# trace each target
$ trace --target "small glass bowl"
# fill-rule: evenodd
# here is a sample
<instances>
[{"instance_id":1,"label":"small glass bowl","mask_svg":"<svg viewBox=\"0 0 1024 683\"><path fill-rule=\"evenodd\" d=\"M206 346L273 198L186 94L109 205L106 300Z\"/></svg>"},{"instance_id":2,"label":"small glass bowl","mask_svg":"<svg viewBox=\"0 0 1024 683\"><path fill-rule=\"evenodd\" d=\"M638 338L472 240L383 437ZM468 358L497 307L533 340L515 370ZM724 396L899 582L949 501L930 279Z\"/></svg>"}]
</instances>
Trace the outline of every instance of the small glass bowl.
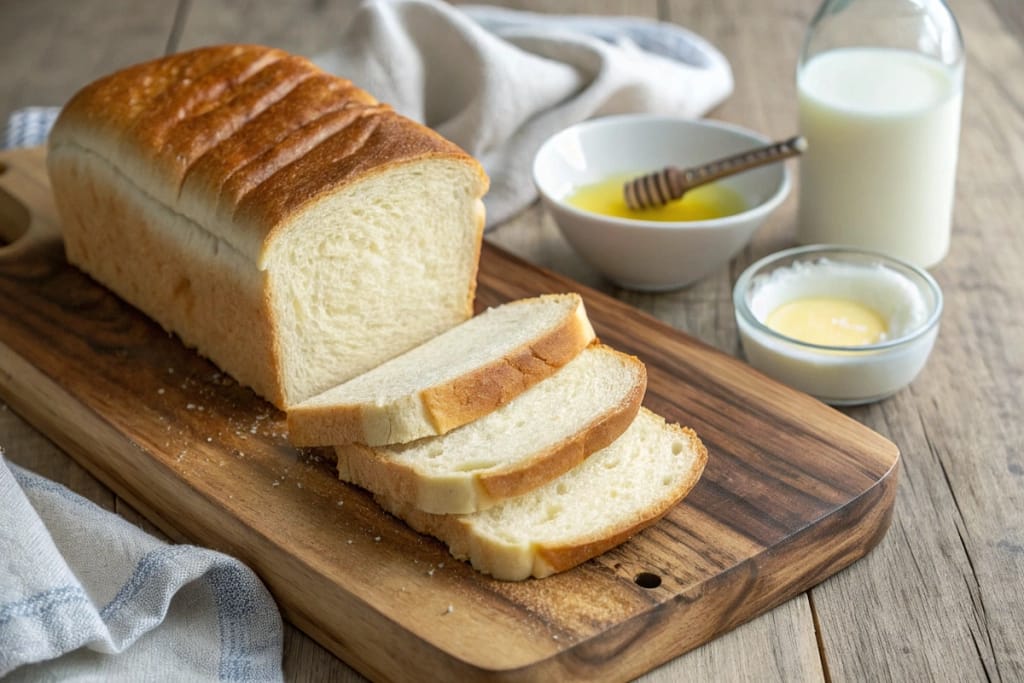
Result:
<instances>
[{"instance_id":1,"label":"small glass bowl","mask_svg":"<svg viewBox=\"0 0 1024 683\"><path fill-rule=\"evenodd\" d=\"M932 276L920 268L876 252L834 245L812 245L779 251L752 264L740 275L733 292L736 319L744 354L751 365L770 376L833 405L855 405L881 400L909 384L925 366L937 336L943 304L941 289ZM878 311L889 322L891 338L865 346L830 346L804 342L781 334L765 325L764 318L779 305L808 296L829 296L856 300Z\"/></svg>"}]
</instances>

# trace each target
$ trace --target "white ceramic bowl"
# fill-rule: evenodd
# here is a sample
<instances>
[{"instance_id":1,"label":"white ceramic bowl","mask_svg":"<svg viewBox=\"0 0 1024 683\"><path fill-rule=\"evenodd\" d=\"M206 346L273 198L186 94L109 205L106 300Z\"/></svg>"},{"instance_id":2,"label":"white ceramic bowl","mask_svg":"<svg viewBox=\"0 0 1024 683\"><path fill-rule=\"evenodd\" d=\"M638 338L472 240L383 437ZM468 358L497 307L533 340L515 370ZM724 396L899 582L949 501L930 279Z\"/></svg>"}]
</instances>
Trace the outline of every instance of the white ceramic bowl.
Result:
<instances>
[{"instance_id":1,"label":"white ceramic bowl","mask_svg":"<svg viewBox=\"0 0 1024 683\"><path fill-rule=\"evenodd\" d=\"M593 119L565 129L546 141L535 157L532 174L545 206L549 209L564 237L585 260L613 281L629 289L661 291L683 287L721 268L749 242L754 232L786 196L790 188L790 174L784 163L776 163L718 181L740 193L749 209L741 213L713 220L678 222L647 221L617 218L584 211L565 202L576 188L625 173L641 175L671 165L682 167L694 166L770 143L766 137L726 123L639 114Z\"/></svg>"},{"instance_id":2,"label":"white ceramic bowl","mask_svg":"<svg viewBox=\"0 0 1024 683\"><path fill-rule=\"evenodd\" d=\"M813 245L781 251L755 262L744 271L734 287L735 314L743 351L749 363L766 374L833 405L854 405L880 400L910 383L925 365L936 339L943 305L942 289L927 272L910 264L873 252L850 247ZM891 337L875 344L859 346L827 346L800 341L776 332L763 321L778 306L800 298L821 296L853 299L877 311L887 322Z\"/></svg>"}]
</instances>

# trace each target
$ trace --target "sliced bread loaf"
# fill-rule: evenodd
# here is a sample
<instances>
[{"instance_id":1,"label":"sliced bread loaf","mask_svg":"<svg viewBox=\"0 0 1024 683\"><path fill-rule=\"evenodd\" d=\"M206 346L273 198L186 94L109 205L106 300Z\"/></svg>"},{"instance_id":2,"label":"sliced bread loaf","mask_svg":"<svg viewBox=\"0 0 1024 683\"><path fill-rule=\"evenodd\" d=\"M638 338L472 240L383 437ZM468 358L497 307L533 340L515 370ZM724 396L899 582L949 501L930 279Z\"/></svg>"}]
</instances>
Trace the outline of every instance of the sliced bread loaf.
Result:
<instances>
[{"instance_id":1,"label":"sliced bread loaf","mask_svg":"<svg viewBox=\"0 0 1024 683\"><path fill-rule=\"evenodd\" d=\"M370 446L409 442L422 437L443 434L495 410L571 360L595 338L579 294L559 294L525 299L494 307L415 348L347 382L292 407L287 416L290 441L296 446L330 446L359 442Z\"/></svg>"},{"instance_id":2,"label":"sliced bread loaf","mask_svg":"<svg viewBox=\"0 0 1024 683\"><path fill-rule=\"evenodd\" d=\"M661 518L693 488L703 471L708 451L693 431L667 422L643 407L627 431L609 446L595 453L569 472L530 492L477 513L465 515L435 515L416 509L408 500L377 495L378 503L417 530L445 541L454 557L469 560L476 569L503 580L522 580L531 576L540 578L569 569L618 545Z\"/></svg>"},{"instance_id":3,"label":"sliced bread loaf","mask_svg":"<svg viewBox=\"0 0 1024 683\"><path fill-rule=\"evenodd\" d=\"M638 359L597 343L588 347L551 377L543 380L492 413L441 436L429 437L407 444L379 447L350 444L336 447L339 477L393 500L403 500L424 511L438 514L475 512L489 507L500 501L523 494L571 469L592 453L610 444L629 426L638 412L646 387L646 368Z\"/></svg>"}]
</instances>

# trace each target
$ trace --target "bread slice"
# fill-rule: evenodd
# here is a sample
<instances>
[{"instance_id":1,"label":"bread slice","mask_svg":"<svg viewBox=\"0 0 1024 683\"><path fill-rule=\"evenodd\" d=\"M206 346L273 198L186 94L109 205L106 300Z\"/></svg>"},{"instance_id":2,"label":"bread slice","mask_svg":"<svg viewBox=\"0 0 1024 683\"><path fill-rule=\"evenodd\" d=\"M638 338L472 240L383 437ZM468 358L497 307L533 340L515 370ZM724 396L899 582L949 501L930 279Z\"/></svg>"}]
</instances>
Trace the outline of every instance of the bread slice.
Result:
<instances>
[{"instance_id":1,"label":"bread slice","mask_svg":"<svg viewBox=\"0 0 1024 683\"><path fill-rule=\"evenodd\" d=\"M296 446L332 446L356 442L373 446L407 442L426 436L443 434L493 411L570 361L595 338L580 295L572 293L524 299L495 307L356 378L290 408L287 417L290 441Z\"/></svg>"},{"instance_id":2,"label":"bread slice","mask_svg":"<svg viewBox=\"0 0 1024 683\"><path fill-rule=\"evenodd\" d=\"M424 438L408 444L380 447L353 444L336 447L339 478L431 513L467 513L485 509L505 499L524 494L571 469L589 455L616 440L635 418L646 388L646 370L641 360L595 343L553 375L540 382L494 412L441 436Z\"/></svg>"},{"instance_id":3,"label":"bread slice","mask_svg":"<svg viewBox=\"0 0 1024 683\"><path fill-rule=\"evenodd\" d=\"M282 410L366 371L471 317L484 219L482 197L489 184L480 164L426 127L401 116L348 81L323 72L306 59L259 45L222 45L182 52L121 70L84 87L67 103L49 138L48 167L69 260Z\"/></svg>"},{"instance_id":4,"label":"bread slice","mask_svg":"<svg viewBox=\"0 0 1024 683\"><path fill-rule=\"evenodd\" d=\"M610 445L590 456L574 469L527 494L509 500L481 512L464 515L435 515L418 510L407 500L377 495L377 502L418 531L443 540L456 558L469 560L475 569L503 580L523 580L531 576L539 578L567 570L618 545L661 518L689 492L702 474L707 458L707 450L693 431L668 422L643 407L626 432Z\"/></svg>"}]
</instances>

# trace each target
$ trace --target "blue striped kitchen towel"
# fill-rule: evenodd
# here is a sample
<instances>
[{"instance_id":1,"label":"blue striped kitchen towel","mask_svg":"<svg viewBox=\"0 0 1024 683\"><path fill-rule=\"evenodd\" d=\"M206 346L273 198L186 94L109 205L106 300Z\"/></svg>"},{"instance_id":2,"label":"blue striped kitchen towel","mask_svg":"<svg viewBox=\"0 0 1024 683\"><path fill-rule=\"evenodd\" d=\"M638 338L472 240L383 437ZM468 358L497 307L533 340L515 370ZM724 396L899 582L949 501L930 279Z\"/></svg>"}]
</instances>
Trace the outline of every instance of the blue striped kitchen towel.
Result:
<instances>
[{"instance_id":1,"label":"blue striped kitchen towel","mask_svg":"<svg viewBox=\"0 0 1024 683\"><path fill-rule=\"evenodd\" d=\"M63 487L5 461L0 450L0 677L8 681L68 680L133 681L281 681L282 624L274 600L252 571L233 557L193 546L165 544L118 516L103 509Z\"/></svg>"},{"instance_id":2,"label":"blue striped kitchen towel","mask_svg":"<svg viewBox=\"0 0 1024 683\"><path fill-rule=\"evenodd\" d=\"M3 148L24 147L36 146L44 144L47 136L60 111L59 107L43 107L35 106L17 110L11 114L7 123L3 139Z\"/></svg>"}]
</instances>

